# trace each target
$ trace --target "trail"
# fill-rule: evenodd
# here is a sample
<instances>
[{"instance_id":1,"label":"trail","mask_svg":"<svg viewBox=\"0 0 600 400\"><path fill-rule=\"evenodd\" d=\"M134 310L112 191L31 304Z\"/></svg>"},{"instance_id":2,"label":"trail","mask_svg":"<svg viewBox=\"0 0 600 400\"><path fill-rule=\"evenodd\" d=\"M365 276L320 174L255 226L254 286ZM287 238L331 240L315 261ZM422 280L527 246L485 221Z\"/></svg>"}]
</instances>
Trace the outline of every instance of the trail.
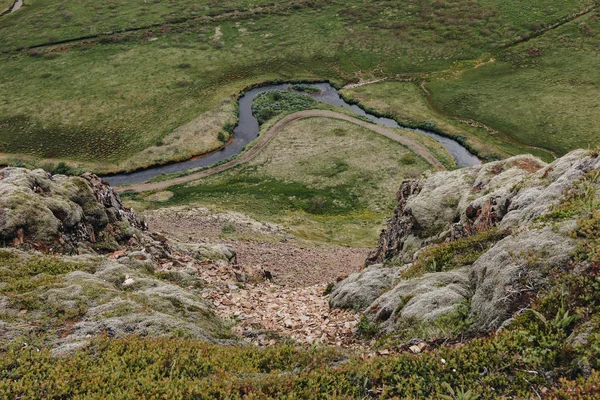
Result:
<instances>
[{"instance_id":1,"label":"trail","mask_svg":"<svg viewBox=\"0 0 600 400\"><path fill-rule=\"evenodd\" d=\"M290 114L279 121L264 134L258 138L258 142L250 149L235 159L226 163L196 173L159 182L120 186L115 189L120 192L135 191L139 192L157 190L163 190L170 186L184 183L206 177L224 171L233 167L247 162L251 160L263 150L271 140L286 126L292 122L300 119L316 117L322 117L346 121L361 126L397 142L407 147L412 151L423 158L434 167L446 169L427 148L410 139L399 134L390 129L377 125L343 114L326 110L308 110Z\"/></svg>"}]
</instances>

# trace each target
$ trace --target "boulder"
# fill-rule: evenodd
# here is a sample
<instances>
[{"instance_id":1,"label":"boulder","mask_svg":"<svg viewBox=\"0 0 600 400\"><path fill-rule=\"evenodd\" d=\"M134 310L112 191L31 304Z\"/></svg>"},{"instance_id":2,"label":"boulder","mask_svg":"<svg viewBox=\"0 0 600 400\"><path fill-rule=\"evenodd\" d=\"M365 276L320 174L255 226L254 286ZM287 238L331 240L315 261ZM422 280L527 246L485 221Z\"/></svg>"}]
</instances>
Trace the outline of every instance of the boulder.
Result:
<instances>
[{"instance_id":1,"label":"boulder","mask_svg":"<svg viewBox=\"0 0 600 400\"><path fill-rule=\"evenodd\" d=\"M389 290L399 275L399 269L387 267L381 264L376 264L366 268L361 272L352 274L335 286L332 291L329 298L329 305L333 308L351 308L361 310L367 307L387 290Z\"/></svg>"},{"instance_id":2,"label":"boulder","mask_svg":"<svg viewBox=\"0 0 600 400\"><path fill-rule=\"evenodd\" d=\"M421 179L405 181L400 187L397 206L380 238L377 248L368 257L365 270L337 284L331 296L330 305L336 307L365 309L365 315L368 320L379 325L381 331L392 333L409 325L434 324L443 316L453 314L461 307L468 307L469 329L474 332L484 332L499 328L518 310L527 306L539 288L543 286L551 269L565 265L571 259L577 244L570 234L576 226L576 215L553 220L544 216L553 210L570 189L577 186L586 174L600 169L600 157L585 150L576 150L548 165L531 156L519 156L478 166L447 172L425 174ZM476 256L467 263L460 263L458 269L422 274L410 274L411 266L434 254L441 258L454 256L431 251L453 247L440 247L446 243L471 239L492 231L502 233L494 236L495 240L483 247L474 242L472 252ZM598 193L598 182L593 182L594 190Z\"/></svg>"}]
</instances>

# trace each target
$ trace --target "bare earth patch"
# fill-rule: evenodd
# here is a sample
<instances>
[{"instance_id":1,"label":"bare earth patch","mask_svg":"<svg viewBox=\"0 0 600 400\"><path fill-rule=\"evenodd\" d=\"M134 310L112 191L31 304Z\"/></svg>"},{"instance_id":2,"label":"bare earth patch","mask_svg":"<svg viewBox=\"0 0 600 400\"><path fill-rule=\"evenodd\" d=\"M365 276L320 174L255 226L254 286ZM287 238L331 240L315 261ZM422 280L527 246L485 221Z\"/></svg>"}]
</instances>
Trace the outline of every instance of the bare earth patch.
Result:
<instances>
[{"instance_id":1,"label":"bare earth patch","mask_svg":"<svg viewBox=\"0 0 600 400\"><path fill-rule=\"evenodd\" d=\"M175 207L146 213L145 218L151 229L184 242L207 242L228 244L236 249L238 263L242 268L270 272L275 284L298 288L334 282L339 278L361 269L370 249L332 246L309 246L295 240L279 225L255 221L244 214L231 212L223 213L211 213L207 208ZM233 225L237 235L243 236L243 240L221 239L223 231Z\"/></svg>"},{"instance_id":2,"label":"bare earth patch","mask_svg":"<svg viewBox=\"0 0 600 400\"><path fill-rule=\"evenodd\" d=\"M329 310L328 296L324 294L327 284L361 269L369 249L317 246L306 246L289 237L278 225L261 223L239 213L212 213L206 208L176 207L148 212L145 217L152 230L183 241L218 242L233 246L237 253L237 264L204 263L196 265L197 273L210 289L203 291L202 297L212 302L218 315L223 318L237 321L233 331L259 345L275 344L277 336L288 337L300 343L324 343L347 347L358 347L354 334L361 315L350 310ZM224 226L231 227L232 223L238 233L247 237L254 235L258 240L241 239L235 240L219 239ZM172 268L169 264L164 269Z\"/></svg>"}]
</instances>

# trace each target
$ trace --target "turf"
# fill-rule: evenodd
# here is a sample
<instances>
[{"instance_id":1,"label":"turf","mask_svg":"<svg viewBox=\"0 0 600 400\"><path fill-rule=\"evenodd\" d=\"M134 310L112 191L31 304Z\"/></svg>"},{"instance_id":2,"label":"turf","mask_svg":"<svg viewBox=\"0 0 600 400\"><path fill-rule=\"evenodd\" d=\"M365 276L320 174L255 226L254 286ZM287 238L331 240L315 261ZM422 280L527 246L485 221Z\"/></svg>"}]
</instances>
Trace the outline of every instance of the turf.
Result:
<instances>
[{"instance_id":1,"label":"turf","mask_svg":"<svg viewBox=\"0 0 600 400\"><path fill-rule=\"evenodd\" d=\"M456 118L450 118L433 108L428 103L425 93L420 86L420 82L407 82L389 81L371 84L351 89L346 89L341 91L344 97L378 113L391 117L406 126L432 129L456 138L464 138L464 142L484 160L493 160L523 153L523 147L506 141L492 134L482 126ZM551 159L549 152L528 148L530 152L547 160Z\"/></svg>"},{"instance_id":2,"label":"turf","mask_svg":"<svg viewBox=\"0 0 600 400\"><path fill-rule=\"evenodd\" d=\"M434 104L448 114L475 119L493 127L516 142L548 149L560 156L572 149L594 147L599 142L598 129L600 121L598 88L600 84L600 74L597 67L598 49L600 42L600 14L595 12L572 23L565 25L538 38L501 52L495 62L465 72L456 79L431 81L427 86L431 91Z\"/></svg>"},{"instance_id":3,"label":"turf","mask_svg":"<svg viewBox=\"0 0 600 400\"><path fill-rule=\"evenodd\" d=\"M13 6L14 2L15 1L9 0L0 0L0 13L11 8Z\"/></svg>"}]
</instances>

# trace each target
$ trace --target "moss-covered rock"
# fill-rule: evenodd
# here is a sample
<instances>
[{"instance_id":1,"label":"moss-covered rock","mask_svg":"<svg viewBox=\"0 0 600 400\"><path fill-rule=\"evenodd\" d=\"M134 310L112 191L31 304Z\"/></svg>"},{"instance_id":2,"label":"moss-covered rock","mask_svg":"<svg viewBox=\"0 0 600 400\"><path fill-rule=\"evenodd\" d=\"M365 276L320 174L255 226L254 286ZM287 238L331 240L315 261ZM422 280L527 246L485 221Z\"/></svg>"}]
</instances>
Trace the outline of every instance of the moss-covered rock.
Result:
<instances>
[{"instance_id":1,"label":"moss-covered rock","mask_svg":"<svg viewBox=\"0 0 600 400\"><path fill-rule=\"evenodd\" d=\"M32 171L22 168L9 168L0 169L0 239L7 245L31 245L56 251L72 252L85 243L97 244L99 250L113 250L116 242L123 242L134 236L137 230L145 229L144 223L140 221L132 210L124 208L117 193L97 176L90 174L85 174L80 177L69 177L62 175L52 175L40 169Z\"/></svg>"},{"instance_id":2,"label":"moss-covered rock","mask_svg":"<svg viewBox=\"0 0 600 400\"><path fill-rule=\"evenodd\" d=\"M137 268L99 256L65 256L52 258L13 250L3 250L0 254L0 261L4 268L0 272L0 312L2 323L0 331L0 340L10 341L20 337L29 340L41 340L59 352L69 351L100 334L117 337L130 334L138 334L144 336L186 336L213 342L229 337L228 331L192 285L188 290L142 268Z\"/></svg>"},{"instance_id":3,"label":"moss-covered rock","mask_svg":"<svg viewBox=\"0 0 600 400\"><path fill-rule=\"evenodd\" d=\"M388 291L377 296L365 311L366 320L379 324L381 330L394 334L409 325L439 325L440 320L461 311L462 318L470 322L461 326L474 332L483 332L501 327L516 312L529 304L537 291L545 285L550 270L566 265L579 247L574 233L578 216L598 206L600 156L589 151L577 150L548 165L530 156L520 156L460 170L437 173L403 183L398 193L398 204L386 230L381 235L377 249L368 257L367 265L384 263L388 269L386 276L397 276L392 283L386 282ZM382 279L370 272L373 265L357 276L352 276L336 285L332 291L331 306L363 308L365 299L371 299L375 292L367 288L382 287ZM469 312L463 312L466 304Z\"/></svg>"}]
</instances>

